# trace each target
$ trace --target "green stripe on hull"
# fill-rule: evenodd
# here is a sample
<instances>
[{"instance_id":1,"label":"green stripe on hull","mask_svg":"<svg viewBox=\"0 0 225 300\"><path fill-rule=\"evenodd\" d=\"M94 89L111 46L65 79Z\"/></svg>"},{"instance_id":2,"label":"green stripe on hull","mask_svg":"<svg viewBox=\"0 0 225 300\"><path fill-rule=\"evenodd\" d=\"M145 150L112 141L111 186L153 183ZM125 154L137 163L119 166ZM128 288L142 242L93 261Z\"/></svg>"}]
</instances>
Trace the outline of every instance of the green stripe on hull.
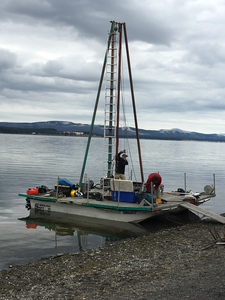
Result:
<instances>
[{"instance_id":1,"label":"green stripe on hull","mask_svg":"<svg viewBox=\"0 0 225 300\"><path fill-rule=\"evenodd\" d=\"M85 203L74 203L72 204L78 205L94 207L99 208L117 210L136 211L147 211L149 212L153 210L149 207L124 207L123 205L123 207L112 205L97 204L91 203L87 203L83 202ZM32 199L49 202L55 202L55 200L54 198L44 197L34 195L22 194L18 194L18 196L26 197L30 199ZM71 203L61 202L61 204L69 204Z\"/></svg>"},{"instance_id":2,"label":"green stripe on hull","mask_svg":"<svg viewBox=\"0 0 225 300\"><path fill-rule=\"evenodd\" d=\"M100 208L104 208L118 210L129 210L136 211L134 210L139 211L151 211L151 208L143 207L120 207L108 205L99 204L85 203L81 203L81 205L88 206L96 207Z\"/></svg>"},{"instance_id":3,"label":"green stripe on hull","mask_svg":"<svg viewBox=\"0 0 225 300\"><path fill-rule=\"evenodd\" d=\"M18 194L18 196L26 197L30 199L43 200L41 201L55 202L55 199L54 198L44 197L32 195L24 194Z\"/></svg>"}]
</instances>

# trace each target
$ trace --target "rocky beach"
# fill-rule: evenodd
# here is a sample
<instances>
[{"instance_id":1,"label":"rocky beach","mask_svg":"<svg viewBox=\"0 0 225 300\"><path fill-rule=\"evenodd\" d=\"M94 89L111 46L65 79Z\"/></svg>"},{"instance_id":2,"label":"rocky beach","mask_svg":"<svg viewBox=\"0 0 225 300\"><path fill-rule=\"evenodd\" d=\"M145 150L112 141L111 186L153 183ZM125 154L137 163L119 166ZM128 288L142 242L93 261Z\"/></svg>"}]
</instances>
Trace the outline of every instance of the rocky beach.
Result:
<instances>
[{"instance_id":1,"label":"rocky beach","mask_svg":"<svg viewBox=\"0 0 225 300\"><path fill-rule=\"evenodd\" d=\"M44 258L36 262L23 265L14 266L0 272L0 299L12 300L17 299L72 299L161 299L171 300L180 299L225 299L225 245L216 244L217 240L224 239L225 227L213 221L205 220L197 223L161 230L143 237L116 242L100 248L79 253L59 254L53 257Z\"/></svg>"}]
</instances>

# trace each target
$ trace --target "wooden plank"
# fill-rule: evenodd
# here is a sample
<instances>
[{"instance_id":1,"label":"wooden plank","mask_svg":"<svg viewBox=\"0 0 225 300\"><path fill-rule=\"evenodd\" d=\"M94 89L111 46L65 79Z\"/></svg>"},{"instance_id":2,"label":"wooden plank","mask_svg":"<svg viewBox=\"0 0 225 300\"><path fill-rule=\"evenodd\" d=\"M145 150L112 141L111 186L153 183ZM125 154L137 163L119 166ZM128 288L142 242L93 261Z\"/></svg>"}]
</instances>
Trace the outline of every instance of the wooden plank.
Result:
<instances>
[{"instance_id":1,"label":"wooden plank","mask_svg":"<svg viewBox=\"0 0 225 300\"><path fill-rule=\"evenodd\" d=\"M196 206L192 204L187 202L184 202L178 205L180 206L188 209L199 213L205 216L207 216L223 224L225 224L225 217L224 217L213 212L210 212L198 206Z\"/></svg>"}]
</instances>

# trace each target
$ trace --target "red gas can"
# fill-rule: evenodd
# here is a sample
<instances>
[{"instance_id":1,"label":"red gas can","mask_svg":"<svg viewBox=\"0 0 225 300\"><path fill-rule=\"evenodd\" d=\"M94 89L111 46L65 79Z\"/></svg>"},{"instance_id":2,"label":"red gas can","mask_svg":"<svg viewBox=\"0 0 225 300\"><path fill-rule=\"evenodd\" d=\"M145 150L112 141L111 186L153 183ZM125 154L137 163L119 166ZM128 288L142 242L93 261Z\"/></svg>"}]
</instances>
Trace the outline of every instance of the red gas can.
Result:
<instances>
[{"instance_id":1,"label":"red gas can","mask_svg":"<svg viewBox=\"0 0 225 300\"><path fill-rule=\"evenodd\" d=\"M27 194L30 195L38 194L38 188L32 188L27 190Z\"/></svg>"}]
</instances>

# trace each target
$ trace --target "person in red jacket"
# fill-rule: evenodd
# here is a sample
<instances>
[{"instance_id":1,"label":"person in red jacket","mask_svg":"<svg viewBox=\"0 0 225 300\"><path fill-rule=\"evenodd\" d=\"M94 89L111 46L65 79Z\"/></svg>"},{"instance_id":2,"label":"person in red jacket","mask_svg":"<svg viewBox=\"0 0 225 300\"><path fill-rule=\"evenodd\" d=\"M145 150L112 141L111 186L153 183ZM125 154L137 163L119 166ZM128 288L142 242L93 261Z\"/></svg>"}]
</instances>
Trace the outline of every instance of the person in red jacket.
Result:
<instances>
[{"instance_id":1,"label":"person in red jacket","mask_svg":"<svg viewBox=\"0 0 225 300\"><path fill-rule=\"evenodd\" d=\"M160 185L162 181L162 177L157 173L151 173L148 178L146 184L146 188L147 192L151 192L151 182L153 185L153 193L157 190Z\"/></svg>"}]
</instances>

